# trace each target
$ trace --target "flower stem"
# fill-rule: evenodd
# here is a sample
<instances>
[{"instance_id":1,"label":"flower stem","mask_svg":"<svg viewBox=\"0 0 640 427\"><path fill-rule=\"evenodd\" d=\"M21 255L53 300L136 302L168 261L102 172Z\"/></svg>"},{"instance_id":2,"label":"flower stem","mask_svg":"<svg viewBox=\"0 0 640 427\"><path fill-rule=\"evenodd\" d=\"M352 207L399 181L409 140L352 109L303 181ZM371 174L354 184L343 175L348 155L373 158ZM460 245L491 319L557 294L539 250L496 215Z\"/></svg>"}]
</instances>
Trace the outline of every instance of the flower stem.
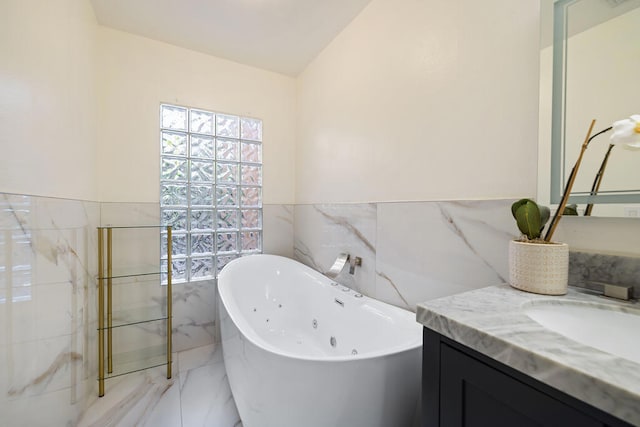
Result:
<instances>
[{"instance_id":1,"label":"flower stem","mask_svg":"<svg viewBox=\"0 0 640 427\"><path fill-rule=\"evenodd\" d=\"M606 153L603 159L600 167L594 179L591 190L590 195L597 195L599 190L608 161L610 154L615 144L610 144ZM586 205L584 216L590 216L593 208L593 203L590 203Z\"/></svg>"},{"instance_id":2,"label":"flower stem","mask_svg":"<svg viewBox=\"0 0 640 427\"><path fill-rule=\"evenodd\" d=\"M588 140L587 145L594 139L598 136L609 131L613 129L613 127L611 126L607 128L606 128L591 136Z\"/></svg>"},{"instance_id":3,"label":"flower stem","mask_svg":"<svg viewBox=\"0 0 640 427\"><path fill-rule=\"evenodd\" d=\"M593 119L590 125L586 136L581 148L579 156L571 172L560 203L551 223L545 237L544 241L550 242L553 235L562 216L567 203L584 154L591 139L591 133L595 124L595 119Z\"/></svg>"}]
</instances>

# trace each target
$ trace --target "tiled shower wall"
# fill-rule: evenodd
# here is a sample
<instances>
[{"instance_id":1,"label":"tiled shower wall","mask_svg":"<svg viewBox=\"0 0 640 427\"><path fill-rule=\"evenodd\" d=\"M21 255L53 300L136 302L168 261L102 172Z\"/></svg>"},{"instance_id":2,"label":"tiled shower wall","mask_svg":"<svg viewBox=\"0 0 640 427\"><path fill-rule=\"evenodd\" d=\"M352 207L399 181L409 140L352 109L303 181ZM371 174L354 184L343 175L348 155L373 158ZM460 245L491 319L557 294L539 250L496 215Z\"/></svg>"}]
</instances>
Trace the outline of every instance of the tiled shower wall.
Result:
<instances>
[{"instance_id":1,"label":"tiled shower wall","mask_svg":"<svg viewBox=\"0 0 640 427\"><path fill-rule=\"evenodd\" d=\"M8 194L0 194L0 410L3 422L13 425L75 425L87 406L97 398L97 353L96 330L97 308L95 275L97 271L97 225L129 225L158 224L160 206L156 203L102 203ZM215 284L212 280L173 285L173 334L174 350L178 351L216 342L215 313ZM286 205L264 205L264 252L290 256L293 252L293 207ZM141 244L149 246L144 256L157 261L159 257L159 239L156 232L137 240L135 245L114 250L114 257L127 257L127 252L138 251ZM140 328L144 336L164 334L162 329L152 325ZM146 286L157 291L160 286L137 283L136 290ZM128 303L129 298L123 294L122 303Z\"/></svg>"},{"instance_id":2,"label":"tiled shower wall","mask_svg":"<svg viewBox=\"0 0 640 427\"><path fill-rule=\"evenodd\" d=\"M97 268L96 240L100 214L99 203L15 195L0 194L0 411L5 425L73 425L90 401L97 396L97 374L95 273Z\"/></svg>"},{"instance_id":3,"label":"tiled shower wall","mask_svg":"<svg viewBox=\"0 0 640 427\"><path fill-rule=\"evenodd\" d=\"M100 203L27 196L0 194L0 398L1 418L15 425L73 425L90 402L97 398L96 289L95 273L97 269L96 229L97 225L131 225L154 224L159 221L159 205L155 203ZM295 258L319 271L327 271L340 251L363 258L363 262L353 275L343 272L337 280L369 296L412 310L421 301L507 281L508 242L517 232L510 210L511 200L445 202L397 202L358 204L268 205L263 206L264 252ZM175 285L173 289L174 316L173 325L174 350L178 351L218 341L216 329L215 282L204 281ZM598 263L584 261L586 254L574 254L571 263L572 278L579 274L579 283L593 276L601 280L617 280L623 277L637 277L638 259L600 258ZM148 241L150 258L157 259L159 242L157 236ZM622 273L611 277L613 266ZM144 332L158 335L161 331L149 330Z\"/></svg>"},{"instance_id":4,"label":"tiled shower wall","mask_svg":"<svg viewBox=\"0 0 640 427\"><path fill-rule=\"evenodd\" d=\"M494 200L488 201L426 202L391 202L387 203L295 205L294 255L296 259L320 271L327 271L339 253L346 252L363 259L362 266L351 276L345 270L336 280L372 297L414 311L417 303L427 300L507 281L508 271L508 241L516 235L517 231L510 209L513 200Z\"/></svg>"}]
</instances>

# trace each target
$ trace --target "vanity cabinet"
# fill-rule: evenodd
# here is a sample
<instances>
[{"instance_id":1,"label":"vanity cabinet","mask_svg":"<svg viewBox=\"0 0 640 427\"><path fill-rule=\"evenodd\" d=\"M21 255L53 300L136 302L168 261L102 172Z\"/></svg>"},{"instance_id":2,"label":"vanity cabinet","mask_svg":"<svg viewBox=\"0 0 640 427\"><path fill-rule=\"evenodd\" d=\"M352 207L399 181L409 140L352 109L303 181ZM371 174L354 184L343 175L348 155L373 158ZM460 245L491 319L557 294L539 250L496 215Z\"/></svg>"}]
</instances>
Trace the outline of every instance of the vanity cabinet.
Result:
<instances>
[{"instance_id":1,"label":"vanity cabinet","mask_svg":"<svg viewBox=\"0 0 640 427\"><path fill-rule=\"evenodd\" d=\"M422 427L444 426L448 427L459 426L477 427L578 426L582 427L601 426L619 427L631 425L616 418L463 345L424 327L423 342Z\"/></svg>"}]
</instances>

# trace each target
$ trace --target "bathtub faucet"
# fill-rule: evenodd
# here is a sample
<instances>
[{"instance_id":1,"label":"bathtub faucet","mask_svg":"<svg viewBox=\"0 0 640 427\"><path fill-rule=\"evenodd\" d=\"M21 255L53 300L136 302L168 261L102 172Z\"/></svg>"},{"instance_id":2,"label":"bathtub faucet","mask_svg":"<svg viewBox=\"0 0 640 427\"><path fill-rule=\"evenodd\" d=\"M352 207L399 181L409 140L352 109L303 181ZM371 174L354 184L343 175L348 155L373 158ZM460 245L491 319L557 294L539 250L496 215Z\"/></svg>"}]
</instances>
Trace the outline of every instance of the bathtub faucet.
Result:
<instances>
[{"instance_id":1,"label":"bathtub faucet","mask_svg":"<svg viewBox=\"0 0 640 427\"><path fill-rule=\"evenodd\" d=\"M349 274L353 275L355 272L355 268L362 265L362 259L359 257L353 257L347 253L340 253L334 263L329 270L325 273L327 277L333 278L337 277L349 262Z\"/></svg>"}]
</instances>

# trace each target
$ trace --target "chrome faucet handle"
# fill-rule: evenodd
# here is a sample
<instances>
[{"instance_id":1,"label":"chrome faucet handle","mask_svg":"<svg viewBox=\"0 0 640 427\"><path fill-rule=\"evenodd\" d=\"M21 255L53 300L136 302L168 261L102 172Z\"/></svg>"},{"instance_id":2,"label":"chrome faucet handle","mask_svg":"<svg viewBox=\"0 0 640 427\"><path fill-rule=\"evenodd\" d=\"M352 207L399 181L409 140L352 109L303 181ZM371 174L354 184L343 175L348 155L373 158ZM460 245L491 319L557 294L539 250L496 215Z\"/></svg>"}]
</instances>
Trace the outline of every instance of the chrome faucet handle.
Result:
<instances>
[{"instance_id":1,"label":"chrome faucet handle","mask_svg":"<svg viewBox=\"0 0 640 427\"><path fill-rule=\"evenodd\" d=\"M353 275L355 272L355 268L361 266L362 264L362 258L360 257L351 257L350 263L349 274Z\"/></svg>"},{"instance_id":2,"label":"chrome faucet handle","mask_svg":"<svg viewBox=\"0 0 640 427\"><path fill-rule=\"evenodd\" d=\"M633 298L633 287L631 286L618 285L608 284L604 284L604 290L603 295L609 297L624 300L629 300Z\"/></svg>"},{"instance_id":3,"label":"chrome faucet handle","mask_svg":"<svg viewBox=\"0 0 640 427\"><path fill-rule=\"evenodd\" d=\"M344 268L349 261L351 257L348 253L340 253L329 270L324 274L330 278L336 278Z\"/></svg>"},{"instance_id":4,"label":"chrome faucet handle","mask_svg":"<svg viewBox=\"0 0 640 427\"><path fill-rule=\"evenodd\" d=\"M633 286L612 284L611 283L596 281L588 281L586 288L594 291L599 292L604 296L611 298L628 301L634 298L634 290Z\"/></svg>"}]
</instances>

